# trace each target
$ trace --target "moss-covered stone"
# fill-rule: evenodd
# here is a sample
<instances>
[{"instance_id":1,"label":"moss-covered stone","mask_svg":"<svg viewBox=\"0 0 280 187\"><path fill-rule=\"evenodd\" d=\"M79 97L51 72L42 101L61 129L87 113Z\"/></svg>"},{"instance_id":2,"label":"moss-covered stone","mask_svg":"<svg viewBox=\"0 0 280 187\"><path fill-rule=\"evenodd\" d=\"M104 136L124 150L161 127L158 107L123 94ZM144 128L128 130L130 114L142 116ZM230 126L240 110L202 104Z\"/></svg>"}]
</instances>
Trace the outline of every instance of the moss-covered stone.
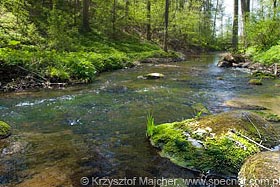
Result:
<instances>
[{"instance_id":1,"label":"moss-covered stone","mask_svg":"<svg viewBox=\"0 0 280 187\"><path fill-rule=\"evenodd\" d=\"M266 120L270 122L280 122L280 118L277 114L269 113L271 112L261 111L253 111L256 113L261 116Z\"/></svg>"},{"instance_id":2,"label":"moss-covered stone","mask_svg":"<svg viewBox=\"0 0 280 187\"><path fill-rule=\"evenodd\" d=\"M244 137L245 136L256 142L262 142L262 145L268 147L272 147L278 144L279 137L273 127L260 117L254 114L247 112L236 112L230 112L207 116L202 118L196 118L178 122L164 124L153 126L150 138L151 143L160 150L160 155L169 159L176 164L190 169L202 171L210 171L214 173L226 175L236 175L247 157L261 151L261 148Z\"/></svg>"},{"instance_id":3,"label":"moss-covered stone","mask_svg":"<svg viewBox=\"0 0 280 187\"><path fill-rule=\"evenodd\" d=\"M0 121L0 139L6 138L11 135L11 127L6 123L2 121Z\"/></svg>"},{"instance_id":4,"label":"moss-covered stone","mask_svg":"<svg viewBox=\"0 0 280 187\"><path fill-rule=\"evenodd\" d=\"M248 83L251 85L262 85L262 81L259 79L250 79Z\"/></svg>"},{"instance_id":5,"label":"moss-covered stone","mask_svg":"<svg viewBox=\"0 0 280 187\"><path fill-rule=\"evenodd\" d=\"M253 77L260 79L275 79L276 77L276 76L269 72L270 73L266 72L257 71L253 73L252 76Z\"/></svg>"},{"instance_id":6,"label":"moss-covered stone","mask_svg":"<svg viewBox=\"0 0 280 187\"><path fill-rule=\"evenodd\" d=\"M267 187L279 187L280 185L279 173L280 169L280 152L264 152L254 155L246 160L245 164L242 167L239 173L239 179L244 187L254 186Z\"/></svg>"},{"instance_id":7,"label":"moss-covered stone","mask_svg":"<svg viewBox=\"0 0 280 187\"><path fill-rule=\"evenodd\" d=\"M241 101L235 100L229 100L225 102L224 105L228 107L233 108L245 110L267 110L267 108L262 106L256 105L247 104Z\"/></svg>"}]
</instances>

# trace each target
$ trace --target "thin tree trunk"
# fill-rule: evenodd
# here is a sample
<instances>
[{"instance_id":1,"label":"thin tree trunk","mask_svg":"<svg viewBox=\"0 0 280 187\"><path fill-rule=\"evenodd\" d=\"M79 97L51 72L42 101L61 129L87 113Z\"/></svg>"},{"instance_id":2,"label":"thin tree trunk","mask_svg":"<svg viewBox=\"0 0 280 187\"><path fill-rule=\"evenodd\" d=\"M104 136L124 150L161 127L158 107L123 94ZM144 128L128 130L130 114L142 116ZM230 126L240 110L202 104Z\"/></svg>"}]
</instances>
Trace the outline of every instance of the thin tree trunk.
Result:
<instances>
[{"instance_id":1,"label":"thin tree trunk","mask_svg":"<svg viewBox=\"0 0 280 187\"><path fill-rule=\"evenodd\" d=\"M112 26L113 38L117 37L116 36L116 18L117 20L116 16L116 12L117 0L114 0L112 11Z\"/></svg>"},{"instance_id":2,"label":"thin tree trunk","mask_svg":"<svg viewBox=\"0 0 280 187\"><path fill-rule=\"evenodd\" d=\"M216 0L216 8L214 17L213 30L213 35L215 38L216 34L216 26L217 16L218 10L219 0Z\"/></svg>"},{"instance_id":3,"label":"thin tree trunk","mask_svg":"<svg viewBox=\"0 0 280 187\"><path fill-rule=\"evenodd\" d=\"M273 17L275 20L277 13L277 0L273 0L273 10L274 14L273 12Z\"/></svg>"},{"instance_id":4,"label":"thin tree trunk","mask_svg":"<svg viewBox=\"0 0 280 187\"><path fill-rule=\"evenodd\" d=\"M147 0L147 40L149 40L150 42L151 38L151 4L150 0Z\"/></svg>"},{"instance_id":5,"label":"thin tree trunk","mask_svg":"<svg viewBox=\"0 0 280 187\"><path fill-rule=\"evenodd\" d=\"M238 9L239 5L238 0L234 0L234 17L233 21L232 34L232 47L234 51L237 51L238 49Z\"/></svg>"},{"instance_id":6,"label":"thin tree trunk","mask_svg":"<svg viewBox=\"0 0 280 187\"><path fill-rule=\"evenodd\" d=\"M167 53L168 49L168 31L169 15L169 0L165 0L165 21L164 36L164 51L166 51Z\"/></svg>"},{"instance_id":7,"label":"thin tree trunk","mask_svg":"<svg viewBox=\"0 0 280 187\"><path fill-rule=\"evenodd\" d=\"M250 0L242 0L241 3L241 9L242 15L243 27L242 31L243 39L244 46L246 49L248 45L247 42L246 29L246 25L248 21L250 10Z\"/></svg>"},{"instance_id":8,"label":"thin tree trunk","mask_svg":"<svg viewBox=\"0 0 280 187\"><path fill-rule=\"evenodd\" d=\"M89 14L90 0L83 0L83 23L82 28L83 26L83 31L87 32L90 31L89 18Z\"/></svg>"}]
</instances>

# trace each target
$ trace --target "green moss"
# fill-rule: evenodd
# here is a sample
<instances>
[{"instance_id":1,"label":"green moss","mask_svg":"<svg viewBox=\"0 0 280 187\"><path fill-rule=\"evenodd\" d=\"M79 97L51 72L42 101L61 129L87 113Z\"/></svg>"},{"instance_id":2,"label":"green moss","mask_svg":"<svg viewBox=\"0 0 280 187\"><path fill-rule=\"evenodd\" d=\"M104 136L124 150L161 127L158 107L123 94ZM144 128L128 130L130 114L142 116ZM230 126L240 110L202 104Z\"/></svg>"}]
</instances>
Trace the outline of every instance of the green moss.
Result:
<instances>
[{"instance_id":1,"label":"green moss","mask_svg":"<svg viewBox=\"0 0 280 187\"><path fill-rule=\"evenodd\" d=\"M248 83L252 85L262 85L262 81L259 79L250 79Z\"/></svg>"},{"instance_id":2,"label":"green moss","mask_svg":"<svg viewBox=\"0 0 280 187\"><path fill-rule=\"evenodd\" d=\"M6 123L2 121L0 121L0 139L8 137L11 133L11 127Z\"/></svg>"},{"instance_id":3,"label":"green moss","mask_svg":"<svg viewBox=\"0 0 280 187\"><path fill-rule=\"evenodd\" d=\"M259 147L246 139L237 135L230 130L233 129L243 135L248 137L253 140L258 142L262 141L264 146L271 147L277 144L279 138L272 126L268 125L262 118L250 113L240 112L230 112L205 117L186 120L179 122L170 123L154 126L153 134L150 138L152 145L160 149L160 155L169 159L176 164L185 167L192 169L203 171L211 170L211 172L227 175L232 175L237 174L246 158L253 154L261 151ZM261 137L258 136L260 132Z\"/></svg>"}]
</instances>

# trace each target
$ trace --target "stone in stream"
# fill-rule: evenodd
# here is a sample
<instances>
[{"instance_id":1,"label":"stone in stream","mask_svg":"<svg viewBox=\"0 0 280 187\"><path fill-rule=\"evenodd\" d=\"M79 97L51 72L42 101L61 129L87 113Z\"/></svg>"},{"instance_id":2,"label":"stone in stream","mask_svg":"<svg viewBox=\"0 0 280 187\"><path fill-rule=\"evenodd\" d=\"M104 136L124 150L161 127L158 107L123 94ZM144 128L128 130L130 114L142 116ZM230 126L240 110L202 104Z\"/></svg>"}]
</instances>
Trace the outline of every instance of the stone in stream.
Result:
<instances>
[{"instance_id":1,"label":"stone in stream","mask_svg":"<svg viewBox=\"0 0 280 187\"><path fill-rule=\"evenodd\" d=\"M233 67L242 67L245 62L245 58L241 55L237 54L226 54L226 55L222 57L222 59L218 62L217 66L220 67L226 67L224 68Z\"/></svg>"},{"instance_id":2,"label":"stone in stream","mask_svg":"<svg viewBox=\"0 0 280 187\"><path fill-rule=\"evenodd\" d=\"M264 152L256 154L250 157L243 165L239 173L238 177L241 182L241 185L245 187L257 186L262 187L279 187L280 185L279 177L280 167L280 153L279 151L275 152L273 152L267 151L269 152Z\"/></svg>"},{"instance_id":3,"label":"stone in stream","mask_svg":"<svg viewBox=\"0 0 280 187\"><path fill-rule=\"evenodd\" d=\"M162 78L165 76L163 74L159 73L150 73L144 76L148 79L157 79Z\"/></svg>"},{"instance_id":4,"label":"stone in stream","mask_svg":"<svg viewBox=\"0 0 280 187\"><path fill-rule=\"evenodd\" d=\"M205 172L210 171L211 174L216 174L226 176L236 176L245 160L250 156L261 151L263 149L255 142L262 142L262 145L269 148L273 147L279 144L279 136L273 126L268 124L268 122L255 114L243 111L233 111L215 115L211 115L199 118L198 117L178 122L155 125L152 128L149 126L150 133L148 134L152 145L158 148L160 155L169 159L174 163L185 168Z\"/></svg>"},{"instance_id":5,"label":"stone in stream","mask_svg":"<svg viewBox=\"0 0 280 187\"><path fill-rule=\"evenodd\" d=\"M164 75L160 73L151 73L147 74L143 76L139 76L136 78L141 79L157 79L164 78Z\"/></svg>"},{"instance_id":6,"label":"stone in stream","mask_svg":"<svg viewBox=\"0 0 280 187\"><path fill-rule=\"evenodd\" d=\"M6 138L11 135L11 127L6 123L2 121L0 121L0 139L2 139Z\"/></svg>"},{"instance_id":7,"label":"stone in stream","mask_svg":"<svg viewBox=\"0 0 280 187\"><path fill-rule=\"evenodd\" d=\"M229 100L225 102L224 105L225 106L232 108L240 109L245 110L267 110L267 108L262 106L257 105L253 105L247 104L243 102L234 100Z\"/></svg>"},{"instance_id":8,"label":"stone in stream","mask_svg":"<svg viewBox=\"0 0 280 187\"><path fill-rule=\"evenodd\" d=\"M224 68L232 67L232 62L226 61L219 61L217 65L219 67L226 67Z\"/></svg>"}]
</instances>

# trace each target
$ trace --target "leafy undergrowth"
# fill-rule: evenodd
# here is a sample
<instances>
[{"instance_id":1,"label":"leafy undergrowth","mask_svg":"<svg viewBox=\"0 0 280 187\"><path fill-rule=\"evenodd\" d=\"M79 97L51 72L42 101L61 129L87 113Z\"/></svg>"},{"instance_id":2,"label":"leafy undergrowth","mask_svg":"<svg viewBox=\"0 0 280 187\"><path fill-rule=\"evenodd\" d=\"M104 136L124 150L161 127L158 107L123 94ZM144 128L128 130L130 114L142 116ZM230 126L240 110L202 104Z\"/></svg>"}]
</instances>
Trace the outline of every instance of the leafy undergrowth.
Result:
<instances>
[{"instance_id":1,"label":"leafy undergrowth","mask_svg":"<svg viewBox=\"0 0 280 187\"><path fill-rule=\"evenodd\" d=\"M156 45L147 42L143 42L138 39L127 36L122 40L112 40L108 38L100 36L96 33L92 33L82 36L78 36L73 43L74 46L66 50L62 50L50 48L43 48L37 45L28 45L16 40L9 40L0 50L0 62L2 67L10 66L15 67L19 67L24 71L31 72L52 82L69 82L73 81L90 82L94 79L95 75L101 72L114 70L132 66L134 61L144 59L150 57L173 57L177 55L174 53L166 53Z\"/></svg>"},{"instance_id":2,"label":"leafy undergrowth","mask_svg":"<svg viewBox=\"0 0 280 187\"><path fill-rule=\"evenodd\" d=\"M201 118L195 118L183 121L158 125L153 125L149 124L149 135L151 143L160 150L160 155L169 159L176 164L190 169L219 174L230 176L232 175L236 175L247 157L261 151L261 148L242 136L245 136L257 142L262 142L262 145L269 147L275 146L278 140L278 136L270 125L259 117L253 114L246 112L231 112L217 115L212 115Z\"/></svg>"},{"instance_id":3,"label":"leafy undergrowth","mask_svg":"<svg viewBox=\"0 0 280 187\"><path fill-rule=\"evenodd\" d=\"M249 47L247 50L247 54L251 56L252 56L254 61L259 62L266 65L270 65L276 63L280 64L280 45L278 44L279 45L272 46L270 49L261 51L258 50L254 47Z\"/></svg>"}]
</instances>

